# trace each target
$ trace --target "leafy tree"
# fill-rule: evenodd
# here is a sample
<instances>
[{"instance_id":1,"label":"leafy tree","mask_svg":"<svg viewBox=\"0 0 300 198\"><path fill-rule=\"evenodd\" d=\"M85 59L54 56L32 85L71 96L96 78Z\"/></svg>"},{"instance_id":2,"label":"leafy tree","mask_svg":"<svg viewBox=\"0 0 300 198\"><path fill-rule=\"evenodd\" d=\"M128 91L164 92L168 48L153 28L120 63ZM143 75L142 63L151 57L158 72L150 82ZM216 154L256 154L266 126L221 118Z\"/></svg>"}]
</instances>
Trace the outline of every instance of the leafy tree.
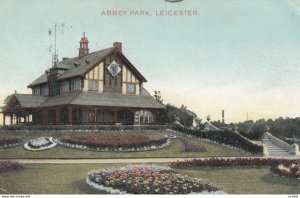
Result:
<instances>
[{"instance_id":1,"label":"leafy tree","mask_svg":"<svg viewBox=\"0 0 300 198\"><path fill-rule=\"evenodd\" d=\"M198 116L193 112L187 109L187 106L183 105L179 108L171 104L167 104L166 106L165 104L165 109L163 110L158 114L157 119L158 124L169 124L174 123L177 121L178 121L183 125L187 127L191 127L193 124L194 119ZM163 100L160 91L155 91L154 94L155 99L162 104L163 104Z\"/></svg>"},{"instance_id":2,"label":"leafy tree","mask_svg":"<svg viewBox=\"0 0 300 198\"><path fill-rule=\"evenodd\" d=\"M162 104L163 104L163 100L161 94L161 92L159 91L154 91L154 96L157 101Z\"/></svg>"}]
</instances>

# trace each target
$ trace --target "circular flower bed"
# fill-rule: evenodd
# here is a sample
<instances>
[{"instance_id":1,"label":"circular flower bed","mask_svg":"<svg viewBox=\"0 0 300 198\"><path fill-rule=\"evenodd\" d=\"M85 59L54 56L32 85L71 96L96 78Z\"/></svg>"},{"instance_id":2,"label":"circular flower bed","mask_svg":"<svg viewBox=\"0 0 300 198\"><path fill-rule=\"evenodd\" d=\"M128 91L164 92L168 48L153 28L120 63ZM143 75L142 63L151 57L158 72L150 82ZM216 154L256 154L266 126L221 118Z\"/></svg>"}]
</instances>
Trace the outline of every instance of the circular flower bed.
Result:
<instances>
[{"instance_id":1,"label":"circular flower bed","mask_svg":"<svg viewBox=\"0 0 300 198\"><path fill-rule=\"evenodd\" d=\"M167 146L170 144L170 140L167 138L151 138L147 136L140 134L92 134L88 135L80 135L69 137L61 138L59 143L65 146L73 148L89 150L98 151L138 151L153 150L162 148Z\"/></svg>"},{"instance_id":2,"label":"circular flower bed","mask_svg":"<svg viewBox=\"0 0 300 198\"><path fill-rule=\"evenodd\" d=\"M108 193L117 194L123 194L127 193L132 194L186 194L191 193L212 192L216 192L220 193L217 188L210 185L211 184L206 183L200 179L192 178L178 174L170 173L169 168L156 166L136 165L138 166L129 166L120 168L99 170L91 171L88 175L86 179L86 183L100 190L104 191Z\"/></svg>"},{"instance_id":3,"label":"circular flower bed","mask_svg":"<svg viewBox=\"0 0 300 198\"><path fill-rule=\"evenodd\" d=\"M291 162L289 163L281 163L277 165L272 166L271 168L271 172L277 175L284 177L295 178L300 179L300 162L298 163Z\"/></svg>"},{"instance_id":4,"label":"circular flower bed","mask_svg":"<svg viewBox=\"0 0 300 198\"><path fill-rule=\"evenodd\" d=\"M0 137L0 149L7 148L16 147L14 146L19 146L21 144L21 140L19 138L13 137Z\"/></svg>"},{"instance_id":5,"label":"circular flower bed","mask_svg":"<svg viewBox=\"0 0 300 198\"><path fill-rule=\"evenodd\" d=\"M30 140L24 144L24 148L28 150L35 151L39 151L49 149L55 147L57 144L53 139L52 137L41 137L34 139Z\"/></svg>"}]
</instances>

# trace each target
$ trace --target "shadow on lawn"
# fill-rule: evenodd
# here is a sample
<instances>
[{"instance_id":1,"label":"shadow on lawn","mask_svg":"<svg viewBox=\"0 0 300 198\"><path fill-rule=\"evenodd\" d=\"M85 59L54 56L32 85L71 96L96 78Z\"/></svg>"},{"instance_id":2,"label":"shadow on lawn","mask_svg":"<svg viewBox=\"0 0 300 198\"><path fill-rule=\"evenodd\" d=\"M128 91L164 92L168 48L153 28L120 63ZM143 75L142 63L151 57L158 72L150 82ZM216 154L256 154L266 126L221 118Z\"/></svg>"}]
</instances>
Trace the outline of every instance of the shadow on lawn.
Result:
<instances>
[{"instance_id":1,"label":"shadow on lawn","mask_svg":"<svg viewBox=\"0 0 300 198\"><path fill-rule=\"evenodd\" d=\"M271 173L270 173L268 174L267 174L262 177L261 176L261 180L269 183L278 184L289 186L299 186L300 188L300 180L293 178L286 178L275 175Z\"/></svg>"},{"instance_id":2,"label":"shadow on lawn","mask_svg":"<svg viewBox=\"0 0 300 198\"><path fill-rule=\"evenodd\" d=\"M73 187L79 189L80 192L82 192L82 194L107 194L106 192L98 190L92 187L87 184L86 183L84 178L83 180L81 180L75 181L71 183Z\"/></svg>"}]
</instances>

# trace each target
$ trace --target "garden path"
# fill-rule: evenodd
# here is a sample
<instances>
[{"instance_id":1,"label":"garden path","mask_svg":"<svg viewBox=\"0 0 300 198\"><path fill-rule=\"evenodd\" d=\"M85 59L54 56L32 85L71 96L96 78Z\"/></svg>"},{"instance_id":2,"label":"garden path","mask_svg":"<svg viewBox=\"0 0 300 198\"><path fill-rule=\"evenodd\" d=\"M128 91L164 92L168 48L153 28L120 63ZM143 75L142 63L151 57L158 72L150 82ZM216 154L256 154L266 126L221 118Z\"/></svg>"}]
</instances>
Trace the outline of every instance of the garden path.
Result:
<instances>
[{"instance_id":1,"label":"garden path","mask_svg":"<svg viewBox=\"0 0 300 198\"><path fill-rule=\"evenodd\" d=\"M136 163L168 163L179 160L184 160L199 159L201 158L127 158L125 159L11 159L11 161L16 161L20 163L29 164L51 164L49 163L56 164L91 164L95 163L104 164L109 164ZM289 156L285 157L279 157L277 158L292 159L300 159L300 156ZM226 159L230 158L232 159L237 158L241 158L239 157L217 157ZM250 157L246 157L244 158L248 158ZM210 158L206 158L204 159L208 159Z\"/></svg>"}]
</instances>

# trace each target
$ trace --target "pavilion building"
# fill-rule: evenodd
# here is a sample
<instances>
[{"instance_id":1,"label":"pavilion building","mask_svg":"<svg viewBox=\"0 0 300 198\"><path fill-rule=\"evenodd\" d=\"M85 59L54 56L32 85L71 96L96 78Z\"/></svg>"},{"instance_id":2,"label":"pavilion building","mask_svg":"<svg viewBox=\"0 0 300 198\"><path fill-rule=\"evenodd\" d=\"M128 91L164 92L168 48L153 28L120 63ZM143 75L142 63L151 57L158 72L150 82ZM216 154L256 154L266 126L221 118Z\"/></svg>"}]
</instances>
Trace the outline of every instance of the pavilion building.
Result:
<instances>
[{"instance_id":1,"label":"pavilion building","mask_svg":"<svg viewBox=\"0 0 300 198\"><path fill-rule=\"evenodd\" d=\"M165 107L154 99L142 85L148 81L125 56L122 51L122 43L118 42L113 43L113 47L89 53L88 40L85 34L80 41L79 55L72 58L65 58L61 61L56 63L48 70L35 80L27 87L32 89L32 94L24 94L14 93L6 98L4 107L2 108L3 120L3 124L8 123L13 124L44 125L107 125L115 124L134 125L140 125L155 124L157 115Z\"/></svg>"}]
</instances>

